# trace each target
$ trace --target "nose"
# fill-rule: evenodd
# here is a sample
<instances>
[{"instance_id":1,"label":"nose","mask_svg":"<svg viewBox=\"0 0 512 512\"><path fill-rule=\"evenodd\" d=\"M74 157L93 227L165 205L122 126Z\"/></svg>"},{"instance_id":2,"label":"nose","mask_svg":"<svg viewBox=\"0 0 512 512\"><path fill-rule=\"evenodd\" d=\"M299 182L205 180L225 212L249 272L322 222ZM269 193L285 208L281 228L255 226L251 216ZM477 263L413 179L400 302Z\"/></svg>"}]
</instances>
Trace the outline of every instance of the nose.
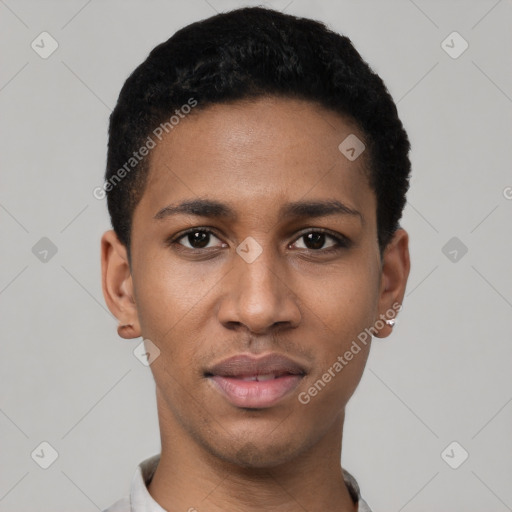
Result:
<instances>
[{"instance_id":1,"label":"nose","mask_svg":"<svg viewBox=\"0 0 512 512\"><path fill-rule=\"evenodd\" d=\"M222 293L221 302L218 312L219 320L226 328L242 325L254 333L266 333L278 326L282 328L296 328L301 322L301 313L298 304L298 298L293 291L293 285L290 281L285 261L279 261L279 256L267 248L253 261L249 263L236 253L233 257L233 268L228 272L222 285Z\"/></svg>"}]
</instances>

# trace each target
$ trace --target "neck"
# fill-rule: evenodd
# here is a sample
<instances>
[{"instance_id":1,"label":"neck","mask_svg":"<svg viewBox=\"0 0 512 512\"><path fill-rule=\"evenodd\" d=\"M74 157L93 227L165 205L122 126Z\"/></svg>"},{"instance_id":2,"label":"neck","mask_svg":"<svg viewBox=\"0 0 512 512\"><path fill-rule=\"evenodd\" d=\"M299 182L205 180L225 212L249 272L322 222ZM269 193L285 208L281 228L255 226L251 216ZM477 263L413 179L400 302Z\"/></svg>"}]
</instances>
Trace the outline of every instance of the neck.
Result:
<instances>
[{"instance_id":1,"label":"neck","mask_svg":"<svg viewBox=\"0 0 512 512\"><path fill-rule=\"evenodd\" d=\"M325 434L318 442L308 447L291 459L271 467L245 467L219 458L200 443L177 422L171 412L158 400L159 417L162 447L160 461L148 488L149 493L167 512L191 511L223 512L228 509L244 512L259 512L267 510L286 512L305 510L312 512L327 510L339 512L355 512L358 506L353 503L344 481L342 468L340 464L344 415L343 410Z\"/></svg>"}]
</instances>

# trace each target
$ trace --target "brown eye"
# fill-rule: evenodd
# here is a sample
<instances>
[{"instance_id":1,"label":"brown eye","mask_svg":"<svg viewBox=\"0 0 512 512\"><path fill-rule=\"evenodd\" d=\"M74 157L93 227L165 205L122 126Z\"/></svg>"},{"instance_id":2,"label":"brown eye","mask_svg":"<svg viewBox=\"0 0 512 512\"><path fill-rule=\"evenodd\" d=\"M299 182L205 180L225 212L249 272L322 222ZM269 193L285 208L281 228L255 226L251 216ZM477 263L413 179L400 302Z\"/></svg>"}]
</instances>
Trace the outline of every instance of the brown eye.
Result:
<instances>
[{"instance_id":1,"label":"brown eye","mask_svg":"<svg viewBox=\"0 0 512 512\"><path fill-rule=\"evenodd\" d=\"M174 241L187 248L192 249L203 249L208 248L208 245L212 237L218 239L211 231L207 230L194 229L187 232ZM182 243L182 241L188 242L189 245Z\"/></svg>"},{"instance_id":2,"label":"brown eye","mask_svg":"<svg viewBox=\"0 0 512 512\"><path fill-rule=\"evenodd\" d=\"M321 249L325 243L326 235L322 233L313 232L303 236L302 238L305 240L305 245L310 249Z\"/></svg>"},{"instance_id":3,"label":"brown eye","mask_svg":"<svg viewBox=\"0 0 512 512\"><path fill-rule=\"evenodd\" d=\"M348 242L343 237L332 235L326 232L317 230L313 231L310 231L301 235L294 244L295 246L299 240L303 240L304 247L298 247L318 252L325 251L334 250L341 247L348 247ZM329 245L325 246L327 240L333 240Z\"/></svg>"}]
</instances>

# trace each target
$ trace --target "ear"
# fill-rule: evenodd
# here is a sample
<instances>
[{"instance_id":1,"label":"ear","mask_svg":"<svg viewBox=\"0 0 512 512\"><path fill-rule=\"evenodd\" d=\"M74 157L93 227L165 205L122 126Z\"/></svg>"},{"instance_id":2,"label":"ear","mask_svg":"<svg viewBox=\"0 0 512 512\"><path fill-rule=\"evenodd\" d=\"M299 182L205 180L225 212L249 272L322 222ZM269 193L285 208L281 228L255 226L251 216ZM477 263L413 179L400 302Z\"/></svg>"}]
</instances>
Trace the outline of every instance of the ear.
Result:
<instances>
[{"instance_id":1,"label":"ear","mask_svg":"<svg viewBox=\"0 0 512 512\"><path fill-rule=\"evenodd\" d=\"M384 327L377 330L376 336L380 338L384 338L390 335L392 331L392 327L385 323L386 319L394 318L401 307L405 293L406 286L410 270L409 241L408 233L404 229L400 228L396 230L392 239L384 250L382 261L381 278L379 296L379 313L380 325L384 321Z\"/></svg>"},{"instance_id":2,"label":"ear","mask_svg":"<svg viewBox=\"0 0 512 512\"><path fill-rule=\"evenodd\" d=\"M126 247L120 242L116 234L112 229L103 234L101 241L101 257L102 279L102 287L104 298L109 309L112 313L119 321L118 334L123 338L128 339L140 337L141 334L136 305L133 293L133 285L130 267L127 255Z\"/></svg>"}]
</instances>

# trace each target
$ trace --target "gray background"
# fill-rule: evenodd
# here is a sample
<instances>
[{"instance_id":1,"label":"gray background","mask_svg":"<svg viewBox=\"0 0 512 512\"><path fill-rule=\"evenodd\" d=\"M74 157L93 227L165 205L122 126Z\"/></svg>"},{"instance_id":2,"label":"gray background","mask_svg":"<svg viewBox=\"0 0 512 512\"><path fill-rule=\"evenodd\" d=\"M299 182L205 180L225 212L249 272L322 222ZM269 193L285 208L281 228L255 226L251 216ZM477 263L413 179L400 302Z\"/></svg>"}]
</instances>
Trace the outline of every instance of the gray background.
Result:
<instances>
[{"instance_id":1,"label":"gray background","mask_svg":"<svg viewBox=\"0 0 512 512\"><path fill-rule=\"evenodd\" d=\"M375 339L364 377L348 407L342 460L359 481L364 496L375 511L426 511L503 512L512 509L512 289L510 220L512 212L511 133L512 91L512 1L320 1L286 0L266 3L289 13L317 18L350 37L358 49L389 86L412 143L413 177L402 224L410 233L412 268L403 308L393 335L383 340ZM93 198L92 190L102 182L106 154L107 120L124 80L155 46L185 24L247 3L220 0L162 1L44 1L0 0L0 41L3 49L0 82L2 183L0 191L1 249L0 294L2 345L0 403L0 511L99 511L126 493L137 463L160 449L152 373L132 354L141 339L127 341L117 337L115 318L107 311L101 291L99 246L101 234L110 227L105 201ZM60 46L45 60L30 47L43 30L49 32ZM455 30L470 44L457 59L447 54L441 43ZM30 455L35 449L39 453L44 440L54 447L59 456L48 469L42 469ZM58 249L42 262L44 245L46 236ZM447 465L460 463L464 449L470 456L457 470ZM441 454L455 440L459 444L446 457ZM457 51L462 41L447 41Z\"/></svg>"}]
</instances>

